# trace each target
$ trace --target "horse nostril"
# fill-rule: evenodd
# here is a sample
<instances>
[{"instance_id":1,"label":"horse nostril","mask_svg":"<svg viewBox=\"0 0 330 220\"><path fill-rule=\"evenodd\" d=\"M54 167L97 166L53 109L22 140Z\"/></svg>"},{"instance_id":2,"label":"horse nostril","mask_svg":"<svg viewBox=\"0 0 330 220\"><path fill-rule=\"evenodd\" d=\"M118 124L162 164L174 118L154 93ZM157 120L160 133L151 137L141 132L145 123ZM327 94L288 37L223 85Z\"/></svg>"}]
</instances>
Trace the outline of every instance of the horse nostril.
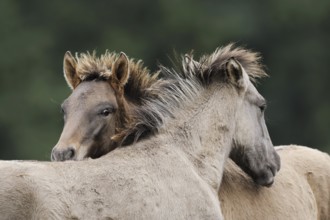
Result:
<instances>
[{"instance_id":1,"label":"horse nostril","mask_svg":"<svg viewBox=\"0 0 330 220\"><path fill-rule=\"evenodd\" d=\"M75 149L72 147L69 148L63 152L64 156L63 154L64 157L64 160L69 160L74 158L75 154Z\"/></svg>"}]
</instances>

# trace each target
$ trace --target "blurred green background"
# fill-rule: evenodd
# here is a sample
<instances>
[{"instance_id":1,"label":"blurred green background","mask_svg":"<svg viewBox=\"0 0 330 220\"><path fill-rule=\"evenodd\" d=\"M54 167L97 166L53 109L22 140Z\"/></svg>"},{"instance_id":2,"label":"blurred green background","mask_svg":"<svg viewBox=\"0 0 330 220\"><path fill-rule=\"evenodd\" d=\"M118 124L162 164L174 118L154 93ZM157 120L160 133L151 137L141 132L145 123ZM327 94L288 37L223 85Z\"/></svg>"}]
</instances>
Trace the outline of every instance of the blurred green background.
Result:
<instances>
[{"instance_id":1,"label":"blurred green background","mask_svg":"<svg viewBox=\"0 0 330 220\"><path fill-rule=\"evenodd\" d=\"M105 1L60 0L54 1L32 0L0 0L0 9L0 159L28 159L49 160L51 148L55 145L62 129L62 116L60 112L60 103L71 93L65 82L62 71L62 62L65 51L80 52L96 49L101 54L107 49L118 52L123 51L131 57L142 59L151 70L155 70L158 63L170 64L168 56L173 54L173 50L183 53L194 49L197 55L213 52L217 47L231 42L261 52L270 77L261 81L257 88L268 99L267 122L274 145L295 143L309 146L330 152L330 27L330 0L291 0L247 1L183 0L179 1L169 0L151 0L127 1L123 0Z\"/></svg>"}]
</instances>

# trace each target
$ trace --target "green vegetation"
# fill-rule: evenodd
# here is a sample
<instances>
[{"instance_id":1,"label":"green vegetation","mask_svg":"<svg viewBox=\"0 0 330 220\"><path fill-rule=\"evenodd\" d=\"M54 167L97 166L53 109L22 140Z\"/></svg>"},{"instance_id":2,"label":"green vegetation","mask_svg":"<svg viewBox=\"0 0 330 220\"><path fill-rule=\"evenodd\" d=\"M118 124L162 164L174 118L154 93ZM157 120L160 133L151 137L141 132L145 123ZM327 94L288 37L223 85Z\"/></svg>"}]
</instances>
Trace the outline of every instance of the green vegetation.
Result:
<instances>
[{"instance_id":1,"label":"green vegetation","mask_svg":"<svg viewBox=\"0 0 330 220\"><path fill-rule=\"evenodd\" d=\"M271 136L275 145L295 143L321 149L330 153L330 86L330 55L330 0L292 0L246 1L184 0L180 1L168 0L154 1L150 0L80 1L2 0L0 4L0 53L0 159L28 159L49 160L52 147L56 144L62 129L62 117L60 113L60 103L71 93L62 75L62 61L65 51L80 52L95 50L100 54L107 49L118 52L123 51L131 57L142 59L151 70L155 70L159 62L170 66L168 56L173 54L174 49L180 53L188 52L193 49L197 55L212 52L216 47L233 42L262 53L270 77L261 81L258 88L268 101L267 120Z\"/></svg>"}]
</instances>

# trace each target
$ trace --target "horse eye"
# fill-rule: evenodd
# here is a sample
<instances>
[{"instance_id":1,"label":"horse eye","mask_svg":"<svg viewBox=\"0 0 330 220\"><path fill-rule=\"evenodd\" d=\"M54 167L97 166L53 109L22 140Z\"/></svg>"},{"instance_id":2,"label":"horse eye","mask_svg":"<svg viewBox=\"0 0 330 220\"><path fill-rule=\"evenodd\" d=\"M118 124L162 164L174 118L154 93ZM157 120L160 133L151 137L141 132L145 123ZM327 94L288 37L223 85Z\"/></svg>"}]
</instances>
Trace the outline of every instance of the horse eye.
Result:
<instances>
[{"instance_id":1,"label":"horse eye","mask_svg":"<svg viewBox=\"0 0 330 220\"><path fill-rule=\"evenodd\" d=\"M65 114L65 112L63 108L61 108L61 112L64 116Z\"/></svg>"},{"instance_id":2,"label":"horse eye","mask_svg":"<svg viewBox=\"0 0 330 220\"><path fill-rule=\"evenodd\" d=\"M264 105L260 105L259 108L261 112L264 112L265 111L267 106L265 105L267 104L262 104Z\"/></svg>"},{"instance_id":3,"label":"horse eye","mask_svg":"<svg viewBox=\"0 0 330 220\"><path fill-rule=\"evenodd\" d=\"M103 109L100 113L101 115L106 117L107 116L111 113L112 113L111 109L107 108L105 109Z\"/></svg>"}]
</instances>

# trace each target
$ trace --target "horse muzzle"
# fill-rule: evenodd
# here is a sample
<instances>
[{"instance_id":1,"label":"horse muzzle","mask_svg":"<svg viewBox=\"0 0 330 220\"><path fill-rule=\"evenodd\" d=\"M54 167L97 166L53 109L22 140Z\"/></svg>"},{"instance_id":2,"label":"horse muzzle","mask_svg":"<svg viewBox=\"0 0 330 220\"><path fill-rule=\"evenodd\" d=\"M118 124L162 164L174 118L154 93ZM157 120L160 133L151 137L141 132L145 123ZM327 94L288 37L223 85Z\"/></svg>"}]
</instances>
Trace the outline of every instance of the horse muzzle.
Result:
<instances>
[{"instance_id":1,"label":"horse muzzle","mask_svg":"<svg viewBox=\"0 0 330 220\"><path fill-rule=\"evenodd\" d=\"M51 154L51 160L54 161L59 161L72 160L74 159L76 154L76 150L72 147L68 147L63 149L58 149L55 147L54 147Z\"/></svg>"}]
</instances>

